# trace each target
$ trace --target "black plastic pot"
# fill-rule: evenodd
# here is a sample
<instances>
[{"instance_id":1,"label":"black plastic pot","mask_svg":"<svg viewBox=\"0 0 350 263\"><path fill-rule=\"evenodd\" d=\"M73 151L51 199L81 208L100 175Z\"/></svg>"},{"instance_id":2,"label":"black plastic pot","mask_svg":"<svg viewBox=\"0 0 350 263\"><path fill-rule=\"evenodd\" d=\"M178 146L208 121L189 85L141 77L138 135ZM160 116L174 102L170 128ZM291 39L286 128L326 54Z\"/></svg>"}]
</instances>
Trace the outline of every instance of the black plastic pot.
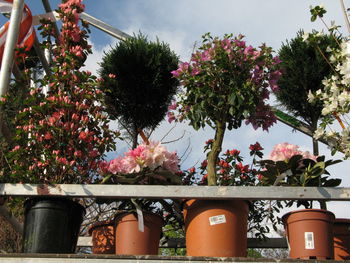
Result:
<instances>
[{"instance_id":1,"label":"black plastic pot","mask_svg":"<svg viewBox=\"0 0 350 263\"><path fill-rule=\"evenodd\" d=\"M23 241L23 253L74 253L76 246L80 228L85 212L85 208L79 204L69 199L61 198L47 198L43 199L28 199L25 203L25 217Z\"/></svg>"}]
</instances>

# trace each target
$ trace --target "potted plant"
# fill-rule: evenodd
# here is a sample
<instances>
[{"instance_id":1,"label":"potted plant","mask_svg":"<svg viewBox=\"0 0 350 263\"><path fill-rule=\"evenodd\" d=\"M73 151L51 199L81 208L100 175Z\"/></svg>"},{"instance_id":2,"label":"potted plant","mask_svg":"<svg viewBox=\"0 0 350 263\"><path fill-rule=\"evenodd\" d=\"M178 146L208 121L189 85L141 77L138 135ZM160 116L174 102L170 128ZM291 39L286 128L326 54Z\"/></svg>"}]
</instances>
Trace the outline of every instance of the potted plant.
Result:
<instances>
[{"instance_id":1,"label":"potted plant","mask_svg":"<svg viewBox=\"0 0 350 263\"><path fill-rule=\"evenodd\" d=\"M244 120L255 128L262 127L265 131L277 120L266 102L271 90L278 90L277 81L281 73L276 69L279 62L278 58L272 56L272 49L263 44L257 49L247 45L242 35L235 37L226 34L223 39L217 37L213 38L209 32L203 36L202 45L193 53L190 62L181 63L178 69L172 72L173 76L178 79L183 86L183 93L179 95L179 101L175 104L180 114L176 116L173 111L168 114L170 120L176 119L180 121L184 119L188 120L195 130L208 125L215 130L215 134L210 151L207 156L207 181L210 186L217 185L217 176L216 165L221 149L226 129L230 130L239 128ZM197 248L187 245L188 256L196 254ZM247 210L246 202L237 200L235 205ZM227 202L228 209L232 209L232 202ZM212 242L206 239L202 242ZM239 256L234 254L230 256Z\"/></svg>"},{"instance_id":2,"label":"potted plant","mask_svg":"<svg viewBox=\"0 0 350 263\"><path fill-rule=\"evenodd\" d=\"M158 41L149 41L147 37L141 33L131 38L120 42L113 48L105 54L100 65L101 67L99 71L101 78L103 79L102 86L106 94L105 101L108 106L107 110L111 117L117 120L120 125L127 133L127 137L132 149L128 152L138 151L146 145L138 146L138 142L139 134L147 144L148 139L145 133L148 135L155 129L164 118L168 106L177 89L178 83L176 79L172 78L171 71L177 68L178 58L174 52L170 49L168 44ZM157 167L157 173L153 171L155 167L142 169L142 172L130 171L114 171L118 158L110 162L111 172L112 177L106 175L102 183L137 184L156 184L160 177L166 179L168 172L161 171ZM119 209L125 210L134 209L135 205L130 201L125 200L119 204ZM146 249L146 251L135 251L136 254L156 254L158 251L158 246L153 246L152 250ZM147 210L153 210L153 203L142 199L141 203L142 207ZM154 148L159 149L164 146L150 144L147 149ZM122 252L120 244L117 253L133 253L132 251ZM160 183L170 183L165 180ZM133 222L137 222L135 217ZM145 180L149 177L150 181Z\"/></svg>"},{"instance_id":3,"label":"potted plant","mask_svg":"<svg viewBox=\"0 0 350 263\"><path fill-rule=\"evenodd\" d=\"M318 5L310 8L311 22L320 19L327 29L330 34L337 42L337 47L330 46L325 53L321 53L326 61L331 66L333 73L322 81L323 88L314 92L309 92L309 101L313 103L322 103L323 107L321 112L323 116L322 122L319 126L314 135L315 139L322 138L327 140L332 150L332 154L338 151L344 154L345 159L349 158L350 154L349 141L349 129L347 120L347 115L350 111L349 104L348 89L349 91L348 73L349 53L348 49L349 41L348 37L339 38L338 34L340 26L335 24L327 26L324 16L327 12L324 6ZM334 255L336 260L350 259L350 228L350 219L342 218L337 218L334 225ZM322 32L314 32L311 34L304 34L305 41L312 43L320 51L318 43L323 34ZM348 32L350 34L350 23L348 17L348 10L345 5L344 1L340 1L340 5ZM332 126L332 131L327 128ZM331 125L336 122L339 125Z\"/></svg>"},{"instance_id":4,"label":"potted plant","mask_svg":"<svg viewBox=\"0 0 350 263\"><path fill-rule=\"evenodd\" d=\"M276 145L270 154L268 160L261 161L262 170L260 172L262 176L262 185L298 186L309 187L307 186L329 187L333 187L337 186L341 183L340 179L329 178L329 172L325 169L329 166L340 162L340 160L325 160L325 156L314 156L309 153L299 150L299 146L286 143ZM307 209L290 212L281 217L285 226L288 242L290 246L290 258L310 259L314 258L321 259L333 259L333 223L335 218L334 214L327 210L323 209L316 209L312 208L312 201L303 201L297 200L297 206L304 205ZM294 202L286 203L289 208Z\"/></svg>"},{"instance_id":5,"label":"potted plant","mask_svg":"<svg viewBox=\"0 0 350 263\"><path fill-rule=\"evenodd\" d=\"M192 243L196 243L204 238L206 242L197 248L196 255L210 254L212 256L232 256L232 254L239 256L245 256L247 252L247 232L254 237L263 239L270 230L266 223L267 218L271 219L272 225L275 229L277 223L277 219L267 207L267 203L262 200L257 200L249 203L249 214L248 211L248 206L240 206L235 205L235 201L228 201L218 202L214 200L210 202L203 200L191 200L184 204L184 215L186 223L186 244L191 248L193 247ZM219 156L216 167L218 178L218 185L225 186L250 186L259 185L261 177L257 164L263 155L261 146L258 142L249 146L250 152L251 164L244 164L240 151L236 149L226 150L223 154ZM183 178L184 184L197 185L207 185L207 160L204 160L198 169L193 167L184 172ZM189 209L199 211L203 216L197 217L193 212L188 215ZM207 140L205 150L210 150L212 140ZM201 202L207 202L206 208L210 205L212 209L202 209ZM233 208L229 210L225 207L227 202L232 204ZM274 212L278 212L278 206L271 207ZM201 224L201 228L197 228L196 224Z\"/></svg>"},{"instance_id":6,"label":"potted plant","mask_svg":"<svg viewBox=\"0 0 350 263\"><path fill-rule=\"evenodd\" d=\"M163 221L164 208L168 213L165 221L170 221L176 218L172 204L164 200L159 200L132 199L130 200L120 200L118 207L118 213L115 218L116 224L116 236L116 253L119 254L143 255L148 254L158 254L159 243ZM178 173L179 171L179 159L176 152L170 152L159 142L150 141L141 144L134 149L131 149L122 156L105 163L101 163L101 172L104 177L101 183L126 184L158 185L161 184L181 184L181 178Z\"/></svg>"},{"instance_id":7,"label":"potted plant","mask_svg":"<svg viewBox=\"0 0 350 263\"><path fill-rule=\"evenodd\" d=\"M95 78L90 72L80 70L85 56L91 51L87 41L87 31L80 29L79 20L79 14L83 11L84 7L81 1L63 1L57 11L62 21L62 27L58 41L52 48L54 56L51 74L47 75L33 85L14 121L16 129L13 148L7 155L9 175L9 182L40 184L54 184L71 183L80 184L93 182L94 178L98 173L98 165L103 159L105 152L115 149L114 140L117 134L109 129L108 124L109 120L105 113L105 109L102 100L103 95ZM81 223L84 213L84 207L78 203L66 198L48 198L29 198L25 204L25 217L23 251L30 253L74 253ZM43 37L47 37L44 45L49 46L53 28L52 22L44 21L41 27ZM30 70L26 69L22 78L13 85L28 85L30 78ZM49 87L49 91L45 95L43 91L44 87ZM6 97L6 103L11 103L11 97ZM37 190L45 190L45 186Z\"/></svg>"}]
</instances>

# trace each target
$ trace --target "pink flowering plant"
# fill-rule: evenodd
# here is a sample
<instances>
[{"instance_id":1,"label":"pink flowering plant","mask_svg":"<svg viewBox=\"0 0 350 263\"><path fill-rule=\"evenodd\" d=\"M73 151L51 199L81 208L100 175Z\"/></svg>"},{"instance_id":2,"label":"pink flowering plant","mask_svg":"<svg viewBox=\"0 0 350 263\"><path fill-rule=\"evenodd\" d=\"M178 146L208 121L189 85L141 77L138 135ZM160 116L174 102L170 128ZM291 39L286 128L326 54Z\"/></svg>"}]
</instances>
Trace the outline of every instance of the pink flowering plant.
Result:
<instances>
[{"instance_id":1,"label":"pink flowering plant","mask_svg":"<svg viewBox=\"0 0 350 263\"><path fill-rule=\"evenodd\" d=\"M159 185L182 184L179 166L179 159L176 152L169 152L160 142L148 141L138 145L135 149L131 149L124 153L124 155L111 160L100 163L100 173L102 177L102 183L117 184L124 184ZM164 216L166 222L171 224L176 227L181 226L183 220L181 214L179 206L175 201L169 200L132 199L130 200L121 200L117 203L119 211L132 211L136 210L145 211L150 211ZM100 201L106 202L104 199Z\"/></svg>"},{"instance_id":2,"label":"pink flowering plant","mask_svg":"<svg viewBox=\"0 0 350 263\"><path fill-rule=\"evenodd\" d=\"M262 185L302 186L305 187L309 186L332 187L340 186L341 179L328 178L330 175L326 168L331 165L341 162L341 160L325 160L325 156L315 156L306 151L300 150L299 146L287 143L282 143L275 145L271 153L269 154L268 159L260 161L261 167L260 173L261 175L261 181ZM301 204L307 207L311 205L309 201L298 201L297 204ZM289 202L290 206L293 202Z\"/></svg>"},{"instance_id":3,"label":"pink flowering plant","mask_svg":"<svg viewBox=\"0 0 350 263\"><path fill-rule=\"evenodd\" d=\"M176 152L170 152L159 142L150 141L149 143L143 143L139 145L134 149L131 149L122 156L115 158L108 162L101 162L100 167L103 178L102 183L132 184L177 184L181 183L181 179L178 174L180 172L179 167L179 159Z\"/></svg>"},{"instance_id":4,"label":"pink flowering plant","mask_svg":"<svg viewBox=\"0 0 350 263\"><path fill-rule=\"evenodd\" d=\"M46 20L41 27L43 37L48 37L44 44L47 48L51 48L54 55L51 70L47 75L40 80L32 87L14 121L16 132L13 149L7 155L9 172L11 181L27 183L88 183L93 181L98 174L99 165L103 160L105 152L116 149L114 141L118 133L109 129L109 120L105 113L105 108L103 102L103 94L99 88L99 83L91 73L80 69L87 55L92 52L87 40L87 31L81 28L79 22L79 14L83 12L84 6L81 0L67 0L62 2L57 11L62 21L62 27L56 45L51 45L50 40L55 33L51 22ZM22 80L13 85L28 85L32 70L26 69ZM11 103L12 98L8 97L6 102ZM43 89L49 87L48 92L44 93Z\"/></svg>"},{"instance_id":5,"label":"pink flowering plant","mask_svg":"<svg viewBox=\"0 0 350 263\"><path fill-rule=\"evenodd\" d=\"M263 156L263 147L257 142L249 146L251 162L249 163L245 163L240 151L236 149L227 150L222 154L219 157L216 163L217 177L217 185L224 186L255 186L261 184L262 174L261 176L259 163ZM273 215L273 212L278 212L281 207L279 202L276 203L277 205L270 208L265 200L258 200L250 202L249 219L249 229L248 231L258 238L264 238L270 230L266 223L266 220L270 220L274 229L279 222L279 219ZM208 162L206 158L198 168L192 167L186 171L183 171L183 182L187 185L207 185L208 173ZM205 145L205 152L210 151L213 144L213 140L208 140Z\"/></svg>"},{"instance_id":6,"label":"pink flowering plant","mask_svg":"<svg viewBox=\"0 0 350 263\"><path fill-rule=\"evenodd\" d=\"M178 69L172 72L173 76L178 79L184 88L183 93L179 95L179 101L170 106L172 111L168 113L169 121L187 119L194 128L198 129L207 125L215 129L215 135L211 149L208 155L208 185L215 185L217 181L216 161L220 153L223 140L226 129L236 129L240 127L244 119L246 124L251 123L254 128L262 127L266 131L276 120L275 116L267 102L270 92L278 89L277 82L281 73L278 69L279 59L272 55L272 49L263 44L258 49L246 44L243 36L225 35L223 39L217 37L213 38L208 32L203 37L202 45L192 55L190 62L181 63ZM176 108L178 114L173 113Z\"/></svg>"}]
</instances>

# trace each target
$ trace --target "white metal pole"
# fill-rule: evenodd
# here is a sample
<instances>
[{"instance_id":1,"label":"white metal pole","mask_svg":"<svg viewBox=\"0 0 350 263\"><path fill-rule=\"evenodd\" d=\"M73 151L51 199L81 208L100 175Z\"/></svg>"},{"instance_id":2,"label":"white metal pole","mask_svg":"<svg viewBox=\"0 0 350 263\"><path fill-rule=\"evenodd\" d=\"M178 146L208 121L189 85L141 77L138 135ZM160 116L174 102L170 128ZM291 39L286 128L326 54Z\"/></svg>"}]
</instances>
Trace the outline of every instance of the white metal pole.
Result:
<instances>
[{"instance_id":1,"label":"white metal pole","mask_svg":"<svg viewBox=\"0 0 350 263\"><path fill-rule=\"evenodd\" d=\"M23 12L24 4L24 0L14 0L13 3L11 15L10 19L10 23L7 34L4 50L1 66L0 75L0 97L6 94L8 90L9 83L12 69L14 61L14 51L17 43L20 24Z\"/></svg>"}]
</instances>

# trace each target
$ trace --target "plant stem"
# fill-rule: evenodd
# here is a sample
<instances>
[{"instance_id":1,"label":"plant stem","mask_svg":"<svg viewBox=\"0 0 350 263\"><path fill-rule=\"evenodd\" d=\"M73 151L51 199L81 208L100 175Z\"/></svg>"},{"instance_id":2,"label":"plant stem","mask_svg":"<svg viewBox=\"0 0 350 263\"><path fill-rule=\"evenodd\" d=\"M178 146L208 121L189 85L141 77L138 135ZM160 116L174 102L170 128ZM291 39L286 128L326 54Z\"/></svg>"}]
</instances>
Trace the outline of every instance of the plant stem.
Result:
<instances>
[{"instance_id":1,"label":"plant stem","mask_svg":"<svg viewBox=\"0 0 350 263\"><path fill-rule=\"evenodd\" d=\"M318 157L319 153L318 141L313 138L312 137L313 145L313 155ZM327 210L326 202L322 200L323 201L319 201L320 207L322 209ZM312 125L312 133L314 133L316 131L317 127L317 121L314 121ZM321 175L319 178L319 187L321 187ZM311 204L312 206L312 201Z\"/></svg>"},{"instance_id":2,"label":"plant stem","mask_svg":"<svg viewBox=\"0 0 350 263\"><path fill-rule=\"evenodd\" d=\"M222 145L225 131L226 127L226 123L222 122L216 121L216 126L215 135L212 146L211 150L208 155L208 164L207 168L208 176L207 178L209 187L210 186L212 186L216 185L217 179L216 165L218 158L219 155L222 149Z\"/></svg>"},{"instance_id":3,"label":"plant stem","mask_svg":"<svg viewBox=\"0 0 350 263\"><path fill-rule=\"evenodd\" d=\"M345 20L346 25L349 33L350 33L350 24L346 10L344 3L344 1L342 0L340 0L340 3L342 10Z\"/></svg>"}]
</instances>

